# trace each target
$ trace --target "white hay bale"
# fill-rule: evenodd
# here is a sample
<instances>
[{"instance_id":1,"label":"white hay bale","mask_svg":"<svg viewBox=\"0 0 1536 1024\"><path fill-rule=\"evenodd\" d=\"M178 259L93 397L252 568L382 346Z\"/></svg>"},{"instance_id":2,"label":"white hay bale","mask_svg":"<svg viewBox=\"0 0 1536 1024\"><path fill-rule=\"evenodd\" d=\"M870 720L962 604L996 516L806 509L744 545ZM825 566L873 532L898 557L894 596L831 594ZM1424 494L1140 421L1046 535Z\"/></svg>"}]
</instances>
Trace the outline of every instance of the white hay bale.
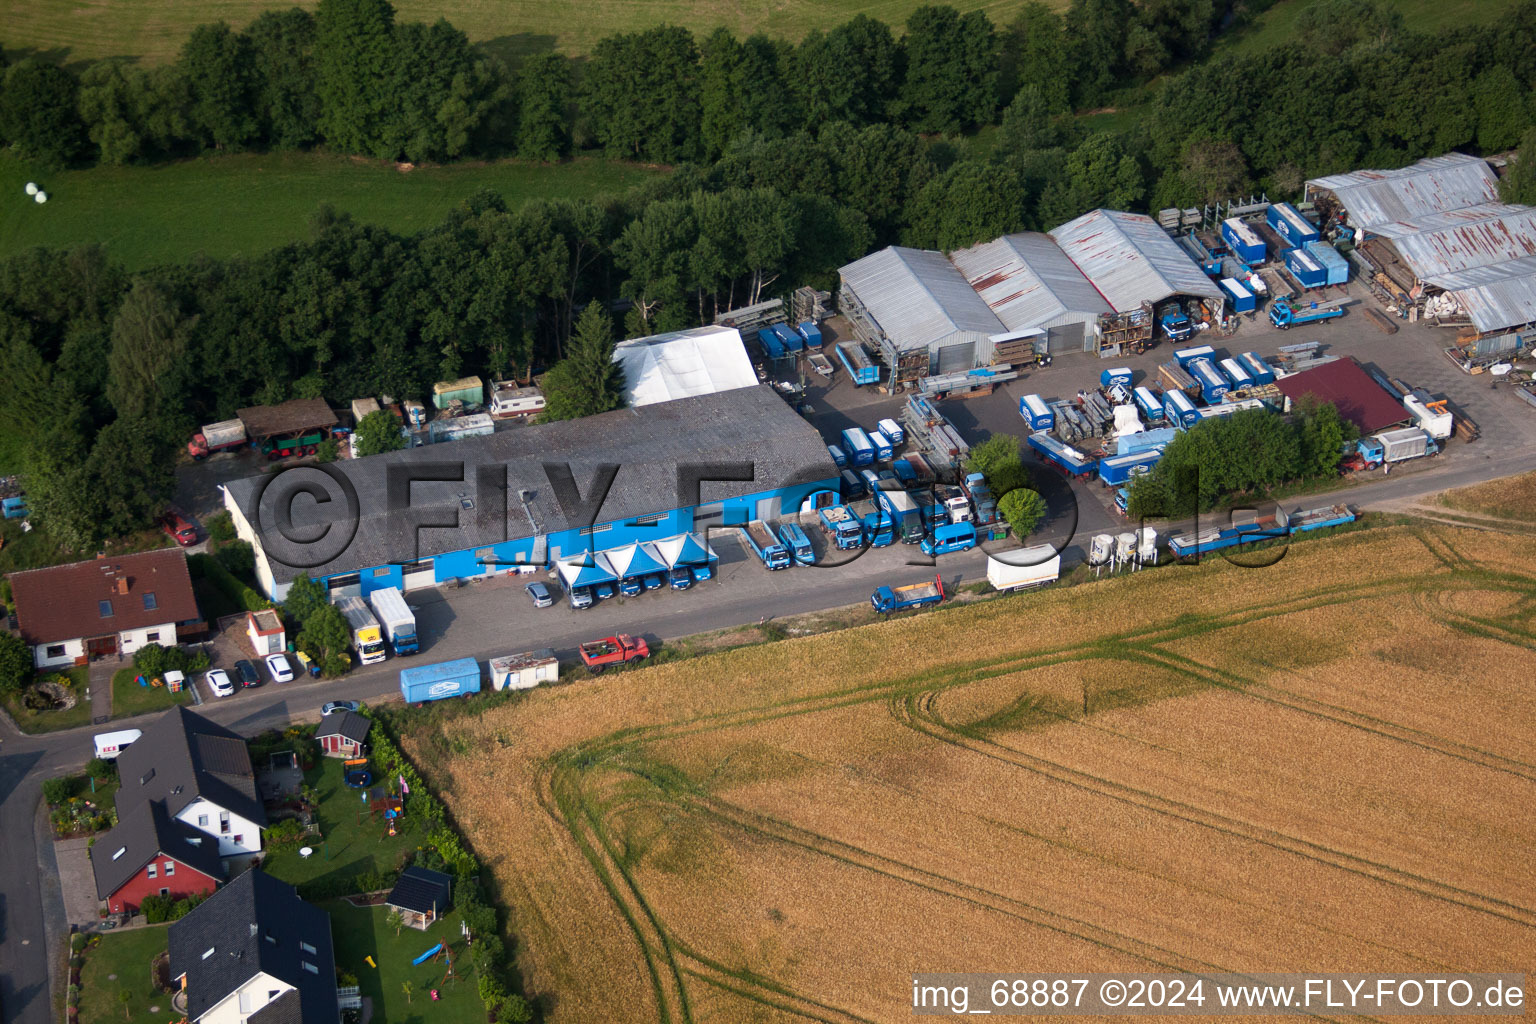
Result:
<instances>
[{"instance_id":1,"label":"white hay bale","mask_svg":"<svg viewBox=\"0 0 1536 1024\"><path fill-rule=\"evenodd\" d=\"M33 182L28 181L25 186L25 191L28 196L35 196L40 190L38 186Z\"/></svg>"},{"instance_id":2,"label":"white hay bale","mask_svg":"<svg viewBox=\"0 0 1536 1024\"><path fill-rule=\"evenodd\" d=\"M36 203L41 204L46 203L48 199L47 193L39 190L34 197Z\"/></svg>"}]
</instances>

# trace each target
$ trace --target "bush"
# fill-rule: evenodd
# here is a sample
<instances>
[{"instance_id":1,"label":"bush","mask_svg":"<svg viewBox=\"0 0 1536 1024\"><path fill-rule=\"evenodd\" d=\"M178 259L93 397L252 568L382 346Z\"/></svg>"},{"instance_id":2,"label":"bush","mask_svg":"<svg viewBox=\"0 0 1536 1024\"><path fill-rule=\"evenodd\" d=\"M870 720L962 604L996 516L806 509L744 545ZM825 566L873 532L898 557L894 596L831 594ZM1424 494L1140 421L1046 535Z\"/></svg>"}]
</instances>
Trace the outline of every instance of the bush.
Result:
<instances>
[{"instance_id":1,"label":"bush","mask_svg":"<svg viewBox=\"0 0 1536 1024\"><path fill-rule=\"evenodd\" d=\"M66 776L45 780L42 787L44 798L52 806L63 804L80 793L82 789L82 779L78 776Z\"/></svg>"},{"instance_id":2,"label":"bush","mask_svg":"<svg viewBox=\"0 0 1536 1024\"><path fill-rule=\"evenodd\" d=\"M266 843L268 847L277 847L295 845L301 841L304 835L304 828L297 819L287 818L269 827L266 831Z\"/></svg>"},{"instance_id":3,"label":"bush","mask_svg":"<svg viewBox=\"0 0 1536 1024\"><path fill-rule=\"evenodd\" d=\"M198 566L197 574L212 581L229 599L244 610L251 611L273 608L273 604L253 589L240 581L222 564L213 556L199 554L188 556L189 567L195 562Z\"/></svg>"},{"instance_id":4,"label":"bush","mask_svg":"<svg viewBox=\"0 0 1536 1024\"><path fill-rule=\"evenodd\" d=\"M96 757L90 760L86 767L86 772L89 777L99 781L114 778L117 772L115 761Z\"/></svg>"},{"instance_id":5,"label":"bush","mask_svg":"<svg viewBox=\"0 0 1536 1024\"><path fill-rule=\"evenodd\" d=\"M255 565L254 551L250 543L240 540L234 540L221 545L215 555L218 562L233 575L242 578L252 578Z\"/></svg>"},{"instance_id":6,"label":"bush","mask_svg":"<svg viewBox=\"0 0 1536 1024\"><path fill-rule=\"evenodd\" d=\"M219 544L225 543L235 540L237 533L230 513L226 510L222 510L204 519L204 524L210 539Z\"/></svg>"},{"instance_id":7,"label":"bush","mask_svg":"<svg viewBox=\"0 0 1536 1024\"><path fill-rule=\"evenodd\" d=\"M205 896L195 894L179 900L174 900L170 897L157 894L152 894L144 897L139 908L145 917L146 922L152 924L164 923L179 920L207 898Z\"/></svg>"}]
</instances>

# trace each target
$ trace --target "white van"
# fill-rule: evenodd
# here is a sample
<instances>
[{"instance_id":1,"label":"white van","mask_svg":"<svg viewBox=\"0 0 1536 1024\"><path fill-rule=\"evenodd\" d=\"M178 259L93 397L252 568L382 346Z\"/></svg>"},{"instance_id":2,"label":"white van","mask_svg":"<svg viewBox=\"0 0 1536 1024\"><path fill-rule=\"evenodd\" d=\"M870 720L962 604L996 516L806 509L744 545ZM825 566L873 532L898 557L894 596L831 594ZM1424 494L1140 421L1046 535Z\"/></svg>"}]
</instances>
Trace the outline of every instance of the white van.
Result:
<instances>
[{"instance_id":1,"label":"white van","mask_svg":"<svg viewBox=\"0 0 1536 1024\"><path fill-rule=\"evenodd\" d=\"M97 734L93 737L96 757L109 760L114 759L126 748L141 737L143 731L136 729L129 729Z\"/></svg>"}]
</instances>

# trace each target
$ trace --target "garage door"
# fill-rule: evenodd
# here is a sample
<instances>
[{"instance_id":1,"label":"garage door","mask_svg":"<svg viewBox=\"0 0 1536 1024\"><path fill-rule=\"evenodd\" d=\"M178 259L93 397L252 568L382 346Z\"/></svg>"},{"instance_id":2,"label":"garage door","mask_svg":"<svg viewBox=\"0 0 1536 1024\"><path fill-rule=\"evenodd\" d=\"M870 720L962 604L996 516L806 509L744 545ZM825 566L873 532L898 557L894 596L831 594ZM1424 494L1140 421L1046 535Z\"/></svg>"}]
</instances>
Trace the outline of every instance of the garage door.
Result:
<instances>
[{"instance_id":1,"label":"garage door","mask_svg":"<svg viewBox=\"0 0 1536 1024\"><path fill-rule=\"evenodd\" d=\"M966 371L974 368L974 345L969 343L946 346L938 350L938 362L937 373L941 374Z\"/></svg>"},{"instance_id":2,"label":"garage door","mask_svg":"<svg viewBox=\"0 0 1536 1024\"><path fill-rule=\"evenodd\" d=\"M407 591L435 586L436 582L432 560L428 559L402 568L402 588Z\"/></svg>"},{"instance_id":3,"label":"garage door","mask_svg":"<svg viewBox=\"0 0 1536 1024\"><path fill-rule=\"evenodd\" d=\"M756 518L766 521L779 518L781 510L781 499L775 498L759 499L756 503Z\"/></svg>"},{"instance_id":4,"label":"garage door","mask_svg":"<svg viewBox=\"0 0 1536 1024\"><path fill-rule=\"evenodd\" d=\"M1049 351L1054 354L1081 351L1085 350L1084 345L1084 325L1080 322L1071 324L1048 328L1048 341Z\"/></svg>"}]
</instances>

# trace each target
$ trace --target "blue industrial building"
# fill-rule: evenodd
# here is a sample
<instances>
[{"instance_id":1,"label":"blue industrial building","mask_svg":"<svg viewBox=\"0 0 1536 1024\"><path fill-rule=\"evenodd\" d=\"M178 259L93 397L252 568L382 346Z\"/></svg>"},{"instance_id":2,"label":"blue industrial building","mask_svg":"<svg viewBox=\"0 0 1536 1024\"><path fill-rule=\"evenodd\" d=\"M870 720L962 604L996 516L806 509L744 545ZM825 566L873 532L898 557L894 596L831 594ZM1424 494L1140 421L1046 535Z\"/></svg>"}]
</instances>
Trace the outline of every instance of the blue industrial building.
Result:
<instances>
[{"instance_id":1,"label":"blue industrial building","mask_svg":"<svg viewBox=\"0 0 1536 1024\"><path fill-rule=\"evenodd\" d=\"M797 513L810 494L837 490L839 474L819 433L765 386L754 386L542 425L518 427L486 436L291 471L294 479L318 484L333 499L322 504L303 496L292 502L289 535L316 536L329 528L332 548L351 535L336 554L317 541L311 555L297 557L275 527L276 506L288 503L288 472L267 488L265 476L235 481L222 488L239 536L254 545L258 583L271 599L282 600L293 580L304 574L325 584L333 597L395 587L407 590L537 566L629 545ZM409 509L389 512L387 476L412 473ZM327 471L346 481L356 496L357 515L351 516L340 485ZM414 528L410 516L433 523L457 519L458 526ZM687 495L688 479L700 479L697 500ZM599 502L604 480L612 482Z\"/></svg>"}]
</instances>

